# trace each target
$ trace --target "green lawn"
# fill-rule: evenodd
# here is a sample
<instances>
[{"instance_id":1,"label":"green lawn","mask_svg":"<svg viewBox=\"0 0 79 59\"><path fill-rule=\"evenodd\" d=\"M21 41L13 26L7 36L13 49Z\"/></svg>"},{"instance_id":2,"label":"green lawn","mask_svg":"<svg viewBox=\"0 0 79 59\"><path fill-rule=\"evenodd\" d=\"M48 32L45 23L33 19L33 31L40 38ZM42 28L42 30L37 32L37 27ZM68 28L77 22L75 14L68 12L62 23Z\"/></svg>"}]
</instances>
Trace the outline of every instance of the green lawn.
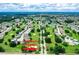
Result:
<instances>
[{"instance_id":1,"label":"green lawn","mask_svg":"<svg viewBox=\"0 0 79 59\"><path fill-rule=\"evenodd\" d=\"M51 42L53 42L49 44L50 47L54 47L55 43L55 39L54 30L53 32L54 28L52 29L51 27L47 27L46 30L48 32L50 32L50 35L47 36L51 38Z\"/></svg>"},{"instance_id":2,"label":"green lawn","mask_svg":"<svg viewBox=\"0 0 79 59\"><path fill-rule=\"evenodd\" d=\"M39 27L38 28L39 24L38 25L36 21L33 25L36 27L34 27L35 31L35 32L30 34L33 35L30 37L34 40L39 40L39 32L37 32L37 30Z\"/></svg>"},{"instance_id":3,"label":"green lawn","mask_svg":"<svg viewBox=\"0 0 79 59\"><path fill-rule=\"evenodd\" d=\"M76 46L71 46L65 47L66 53L67 54L75 54L75 49L78 48L79 50L79 45L74 45Z\"/></svg>"},{"instance_id":4,"label":"green lawn","mask_svg":"<svg viewBox=\"0 0 79 59\"><path fill-rule=\"evenodd\" d=\"M21 45L19 45L16 47L11 47L8 45L6 45L3 43L1 44L0 45L1 46L5 49L5 52L10 53L15 53L13 52L17 53L20 53L21 51Z\"/></svg>"},{"instance_id":5,"label":"green lawn","mask_svg":"<svg viewBox=\"0 0 79 59\"><path fill-rule=\"evenodd\" d=\"M55 39L54 28L53 28L49 26L50 27L46 27L46 31L50 33L51 34L47 36L50 38L51 38L51 43L47 44L48 48L48 53L50 54L51 53L50 48L54 48L55 44Z\"/></svg>"}]
</instances>

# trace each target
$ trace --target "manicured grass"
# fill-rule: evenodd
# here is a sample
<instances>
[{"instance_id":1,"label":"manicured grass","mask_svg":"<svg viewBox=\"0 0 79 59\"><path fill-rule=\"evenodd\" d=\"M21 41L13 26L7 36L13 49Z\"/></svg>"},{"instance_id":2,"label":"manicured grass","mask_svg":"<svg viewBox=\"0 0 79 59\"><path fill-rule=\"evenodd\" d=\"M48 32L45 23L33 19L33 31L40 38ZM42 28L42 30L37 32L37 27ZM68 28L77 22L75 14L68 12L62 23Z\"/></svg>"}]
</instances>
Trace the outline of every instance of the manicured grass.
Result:
<instances>
[{"instance_id":1,"label":"manicured grass","mask_svg":"<svg viewBox=\"0 0 79 59\"><path fill-rule=\"evenodd\" d=\"M8 39L12 39L12 35L16 35L16 32L11 30L12 31L8 32L8 34L4 36L4 42L8 42Z\"/></svg>"},{"instance_id":2,"label":"manicured grass","mask_svg":"<svg viewBox=\"0 0 79 59\"><path fill-rule=\"evenodd\" d=\"M51 27L47 27L46 30L48 32L50 32L50 35L47 36L52 39L51 40L52 43L49 44L50 47L54 47L55 45L55 39L54 30L53 32L54 28L52 29Z\"/></svg>"},{"instance_id":3,"label":"manicured grass","mask_svg":"<svg viewBox=\"0 0 79 59\"><path fill-rule=\"evenodd\" d=\"M21 45L19 45L16 47L11 47L8 45L6 45L4 43L0 44L0 46L2 46L5 50L5 52L10 53L20 53L21 51Z\"/></svg>"},{"instance_id":4,"label":"manicured grass","mask_svg":"<svg viewBox=\"0 0 79 59\"><path fill-rule=\"evenodd\" d=\"M39 40L39 32L37 32L37 31L39 24L38 25L36 21L35 24L33 24L35 27L34 26L35 32L30 34L33 35L30 37L34 40Z\"/></svg>"},{"instance_id":5,"label":"manicured grass","mask_svg":"<svg viewBox=\"0 0 79 59\"><path fill-rule=\"evenodd\" d=\"M67 54L75 54L75 49L78 48L79 50L79 45L74 45L76 46L71 46L65 47L66 53Z\"/></svg>"},{"instance_id":6,"label":"manicured grass","mask_svg":"<svg viewBox=\"0 0 79 59\"><path fill-rule=\"evenodd\" d=\"M48 49L48 54L49 54L54 51L50 51L50 47L51 48L53 49L55 45L55 39L54 28L53 28L49 26L50 27L46 27L46 32L49 32L51 34L47 36L51 39L51 43L45 45L49 46L47 47Z\"/></svg>"}]
</instances>

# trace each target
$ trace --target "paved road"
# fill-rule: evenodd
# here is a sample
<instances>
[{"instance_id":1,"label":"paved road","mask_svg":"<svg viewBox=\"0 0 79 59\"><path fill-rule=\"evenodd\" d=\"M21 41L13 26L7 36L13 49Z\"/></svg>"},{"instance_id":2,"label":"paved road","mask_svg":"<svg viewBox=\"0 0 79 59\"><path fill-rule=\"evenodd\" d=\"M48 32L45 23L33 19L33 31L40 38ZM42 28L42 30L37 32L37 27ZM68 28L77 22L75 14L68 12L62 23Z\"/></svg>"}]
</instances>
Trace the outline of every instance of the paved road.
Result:
<instances>
[{"instance_id":1,"label":"paved road","mask_svg":"<svg viewBox=\"0 0 79 59\"><path fill-rule=\"evenodd\" d=\"M41 49L40 54L43 54L43 49L42 38L42 31L40 31L40 51ZM41 22L39 20L39 28L41 28Z\"/></svg>"},{"instance_id":2,"label":"paved road","mask_svg":"<svg viewBox=\"0 0 79 59\"><path fill-rule=\"evenodd\" d=\"M62 35L61 34L58 26L57 24L57 28L58 34Z\"/></svg>"},{"instance_id":3,"label":"paved road","mask_svg":"<svg viewBox=\"0 0 79 59\"><path fill-rule=\"evenodd\" d=\"M45 33L44 29L40 31L40 46L41 50L40 53L43 54L47 54L47 52L46 49L47 51L46 46L45 37L43 35L44 31ZM41 28L43 24L41 23L43 22L39 22L40 26L40 28Z\"/></svg>"},{"instance_id":4,"label":"paved road","mask_svg":"<svg viewBox=\"0 0 79 59\"><path fill-rule=\"evenodd\" d=\"M47 49L46 46L45 37L43 35L43 44L44 50L44 54L47 54L47 50L46 52ZM45 32L43 29L43 34Z\"/></svg>"}]
</instances>

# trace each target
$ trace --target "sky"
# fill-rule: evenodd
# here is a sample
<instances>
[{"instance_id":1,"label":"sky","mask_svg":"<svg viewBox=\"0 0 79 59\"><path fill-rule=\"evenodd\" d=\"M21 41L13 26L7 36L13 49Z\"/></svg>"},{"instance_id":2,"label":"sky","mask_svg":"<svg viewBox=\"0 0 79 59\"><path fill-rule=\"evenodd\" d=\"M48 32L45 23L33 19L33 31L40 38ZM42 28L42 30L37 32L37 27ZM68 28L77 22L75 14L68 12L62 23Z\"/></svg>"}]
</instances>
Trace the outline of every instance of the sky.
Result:
<instances>
[{"instance_id":1,"label":"sky","mask_svg":"<svg viewBox=\"0 0 79 59\"><path fill-rule=\"evenodd\" d=\"M77 0L0 0L0 12L79 12L79 2L78 4L79 1Z\"/></svg>"},{"instance_id":2,"label":"sky","mask_svg":"<svg viewBox=\"0 0 79 59\"><path fill-rule=\"evenodd\" d=\"M79 3L42 3L34 4L20 3L0 3L0 12L79 12Z\"/></svg>"},{"instance_id":3,"label":"sky","mask_svg":"<svg viewBox=\"0 0 79 59\"><path fill-rule=\"evenodd\" d=\"M36 4L41 3L78 3L79 1L79 0L0 0L0 3L22 3L33 4L38 3Z\"/></svg>"}]
</instances>

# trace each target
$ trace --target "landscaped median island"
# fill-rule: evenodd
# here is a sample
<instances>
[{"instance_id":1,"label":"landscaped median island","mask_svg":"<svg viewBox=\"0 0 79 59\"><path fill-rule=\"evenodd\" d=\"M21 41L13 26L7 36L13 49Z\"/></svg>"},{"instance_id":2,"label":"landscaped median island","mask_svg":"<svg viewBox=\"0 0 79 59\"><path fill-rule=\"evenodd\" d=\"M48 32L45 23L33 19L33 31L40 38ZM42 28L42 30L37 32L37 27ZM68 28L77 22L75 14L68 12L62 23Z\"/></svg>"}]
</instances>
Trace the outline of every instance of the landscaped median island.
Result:
<instances>
[{"instance_id":1,"label":"landscaped median island","mask_svg":"<svg viewBox=\"0 0 79 59\"><path fill-rule=\"evenodd\" d=\"M49 54L50 52L52 54L53 53L53 49L55 45L55 37L54 28L51 28L49 25L47 28L46 26L46 31L47 35L46 39L45 39L47 43L47 46L48 50L47 48Z\"/></svg>"},{"instance_id":2,"label":"landscaped median island","mask_svg":"<svg viewBox=\"0 0 79 59\"><path fill-rule=\"evenodd\" d=\"M12 15L12 20L7 21L9 22L5 21L0 23L0 52L3 53L17 53L32 54L58 54L56 55L61 54L79 54L79 20L75 18L79 18L78 16L74 17L76 16L71 16L71 18L68 14L68 16L63 15L65 16L61 15L44 15L40 14L38 15L26 15L28 16L21 15L17 15L19 17L15 17L16 15L14 15L14 17Z\"/></svg>"}]
</instances>

